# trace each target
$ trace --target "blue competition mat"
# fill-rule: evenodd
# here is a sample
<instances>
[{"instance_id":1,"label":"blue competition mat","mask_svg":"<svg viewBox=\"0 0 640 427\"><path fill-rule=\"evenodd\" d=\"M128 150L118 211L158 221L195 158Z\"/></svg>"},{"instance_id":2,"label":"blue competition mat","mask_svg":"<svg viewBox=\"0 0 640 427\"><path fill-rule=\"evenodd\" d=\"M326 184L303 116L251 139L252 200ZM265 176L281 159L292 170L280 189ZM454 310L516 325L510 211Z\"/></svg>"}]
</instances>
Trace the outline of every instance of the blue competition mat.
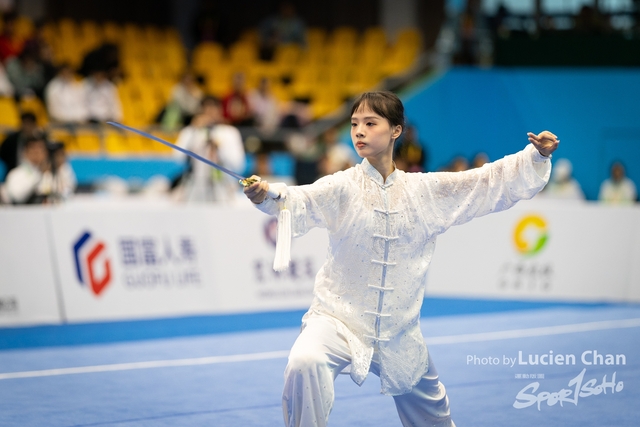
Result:
<instances>
[{"instance_id":1,"label":"blue competition mat","mask_svg":"<svg viewBox=\"0 0 640 427\"><path fill-rule=\"evenodd\" d=\"M297 326L256 331L240 331L196 336L68 346L0 350L0 426L277 426L283 424L280 400L286 356L298 332ZM422 328L434 361L450 397L453 418L458 427L557 425L578 426L637 426L640 418L640 364L640 306L611 306L561 307L422 318ZM392 398L379 395L379 380L372 374L360 388L346 375L336 380L336 400L330 420L330 426L400 426Z\"/></svg>"}]
</instances>

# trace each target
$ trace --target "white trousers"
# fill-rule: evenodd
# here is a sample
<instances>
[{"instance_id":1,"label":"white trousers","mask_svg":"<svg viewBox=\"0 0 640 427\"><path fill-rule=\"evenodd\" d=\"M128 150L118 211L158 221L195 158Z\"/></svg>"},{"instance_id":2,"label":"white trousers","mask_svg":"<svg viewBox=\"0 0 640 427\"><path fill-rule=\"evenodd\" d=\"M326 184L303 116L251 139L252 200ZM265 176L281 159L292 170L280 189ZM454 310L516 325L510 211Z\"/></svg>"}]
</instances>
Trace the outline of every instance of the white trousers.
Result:
<instances>
[{"instance_id":1,"label":"white trousers","mask_svg":"<svg viewBox=\"0 0 640 427\"><path fill-rule=\"evenodd\" d=\"M285 373L285 384L283 394L283 410L286 427L325 427L334 402L334 380L341 371L351 363L351 353L346 338L338 333L334 319L320 315L307 318L304 328L291 349ZM403 427L455 427L450 415L448 398L444 387L439 381L437 372L431 360L429 360L429 370L411 392L403 395L394 396L396 407ZM370 371L379 376L379 364L375 353Z\"/></svg>"}]
</instances>

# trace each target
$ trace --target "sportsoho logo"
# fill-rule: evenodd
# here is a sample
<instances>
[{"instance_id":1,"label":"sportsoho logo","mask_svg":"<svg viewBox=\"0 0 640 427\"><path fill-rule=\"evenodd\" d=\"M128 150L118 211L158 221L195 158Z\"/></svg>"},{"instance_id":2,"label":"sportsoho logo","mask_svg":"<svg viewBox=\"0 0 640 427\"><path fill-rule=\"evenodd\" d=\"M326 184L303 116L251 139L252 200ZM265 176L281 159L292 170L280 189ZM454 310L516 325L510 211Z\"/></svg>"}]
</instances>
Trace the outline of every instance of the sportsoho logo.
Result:
<instances>
[{"instance_id":1,"label":"sportsoho logo","mask_svg":"<svg viewBox=\"0 0 640 427\"><path fill-rule=\"evenodd\" d=\"M73 249L77 278L82 286L89 286L94 295L99 296L111 282L111 264L106 252L106 248L104 242L94 239L89 232L85 232L73 243Z\"/></svg>"}]
</instances>

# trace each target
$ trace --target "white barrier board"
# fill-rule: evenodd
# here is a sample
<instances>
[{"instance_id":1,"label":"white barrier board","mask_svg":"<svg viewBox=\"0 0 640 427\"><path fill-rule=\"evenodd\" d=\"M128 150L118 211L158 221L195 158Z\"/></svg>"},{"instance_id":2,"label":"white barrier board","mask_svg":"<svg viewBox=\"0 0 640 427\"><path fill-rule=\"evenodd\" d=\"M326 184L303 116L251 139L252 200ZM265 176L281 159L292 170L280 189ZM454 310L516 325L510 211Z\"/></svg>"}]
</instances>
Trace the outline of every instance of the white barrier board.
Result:
<instances>
[{"instance_id":1,"label":"white barrier board","mask_svg":"<svg viewBox=\"0 0 640 427\"><path fill-rule=\"evenodd\" d=\"M307 308L311 300L315 275L326 258L328 238L325 230L313 230L307 235L292 241L292 267L285 273L274 273L272 266L275 249L276 220L249 206L236 207L153 205L136 203L128 205L97 204L57 207L9 208L0 210L0 325L20 325L68 321L72 322L299 309ZM531 201L522 202L509 211L486 216L449 230L439 238L427 279L427 295L472 298L499 298L523 300L612 301L640 301L640 211L639 207L619 208L590 204L578 205Z\"/></svg>"},{"instance_id":2,"label":"white barrier board","mask_svg":"<svg viewBox=\"0 0 640 427\"><path fill-rule=\"evenodd\" d=\"M436 250L428 276L427 293L431 295L496 298L587 301L623 301L630 295L629 289L638 287L638 273L632 278L631 271L635 268L632 253L637 243L640 212L637 208L617 208L587 204L582 205L542 202L534 200L520 203L510 210L475 219L468 224L452 228L439 237Z\"/></svg>"},{"instance_id":3,"label":"white barrier board","mask_svg":"<svg viewBox=\"0 0 640 427\"><path fill-rule=\"evenodd\" d=\"M318 256L318 245L326 246L321 234L294 241L292 265L288 272L277 274L272 268L275 245L275 219L253 209L202 206L149 208L141 207L136 209L124 208L84 209L80 211L60 210L53 213L54 239L59 261L59 271L66 317L70 322L81 321L292 309L305 308L310 304L315 273L320 266L324 253Z\"/></svg>"},{"instance_id":4,"label":"white barrier board","mask_svg":"<svg viewBox=\"0 0 640 427\"><path fill-rule=\"evenodd\" d=\"M50 246L47 237L47 219L48 211L40 208L18 207L0 209L0 326L55 323L60 323L60 318Z\"/></svg>"},{"instance_id":5,"label":"white barrier board","mask_svg":"<svg viewBox=\"0 0 640 427\"><path fill-rule=\"evenodd\" d=\"M276 228L277 222L275 218L250 207L248 209L228 210L218 212L213 236L215 257L214 266L216 281L222 285L218 292L225 312L278 310L308 308L311 302L315 275L325 260L328 244L327 230L314 229L304 236L292 240L291 261L288 271L278 273L272 269L275 252Z\"/></svg>"},{"instance_id":6,"label":"white barrier board","mask_svg":"<svg viewBox=\"0 0 640 427\"><path fill-rule=\"evenodd\" d=\"M59 273L66 319L72 322L108 319L122 319L208 313L214 311L218 303L211 265L213 258L210 242L206 237L211 210L145 208L141 206L136 209L103 207L99 210L86 209L75 211L62 209L52 212L53 234L59 265Z\"/></svg>"}]
</instances>

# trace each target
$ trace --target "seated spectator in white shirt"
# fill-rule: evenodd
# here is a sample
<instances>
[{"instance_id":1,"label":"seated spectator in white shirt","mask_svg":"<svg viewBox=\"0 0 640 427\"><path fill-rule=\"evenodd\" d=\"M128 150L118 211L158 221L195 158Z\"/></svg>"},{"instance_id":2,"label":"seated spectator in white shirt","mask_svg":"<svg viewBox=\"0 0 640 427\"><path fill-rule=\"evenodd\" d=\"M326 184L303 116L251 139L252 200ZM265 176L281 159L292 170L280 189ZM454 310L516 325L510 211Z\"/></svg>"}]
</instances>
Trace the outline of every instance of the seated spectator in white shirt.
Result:
<instances>
[{"instance_id":1,"label":"seated spectator in white shirt","mask_svg":"<svg viewBox=\"0 0 640 427\"><path fill-rule=\"evenodd\" d=\"M202 99L204 94L198 85L196 77L192 72L186 72L182 77L179 83L174 86L171 94L170 105L172 104L178 108L180 112L180 118L183 125L189 124L192 118L199 112Z\"/></svg>"},{"instance_id":2,"label":"seated spectator in white shirt","mask_svg":"<svg viewBox=\"0 0 640 427\"><path fill-rule=\"evenodd\" d=\"M270 82L268 78L262 78L258 88L249 92L248 99L251 112L255 120L255 123L263 132L268 134L274 132L277 128L280 122L280 113L278 101L272 92Z\"/></svg>"},{"instance_id":3,"label":"seated spectator in white shirt","mask_svg":"<svg viewBox=\"0 0 640 427\"><path fill-rule=\"evenodd\" d=\"M34 136L29 138L25 141L23 155L23 162L9 173L6 180L5 187L6 194L10 203L17 204L41 203L46 199L47 193L42 189L44 173L50 170L49 156L45 140L42 137Z\"/></svg>"},{"instance_id":4,"label":"seated spectator in white shirt","mask_svg":"<svg viewBox=\"0 0 640 427\"><path fill-rule=\"evenodd\" d=\"M0 96L5 97L10 97L14 96L14 89L9 79L5 69L0 61Z\"/></svg>"},{"instance_id":5,"label":"seated spectator in white shirt","mask_svg":"<svg viewBox=\"0 0 640 427\"><path fill-rule=\"evenodd\" d=\"M181 130L177 138L176 145L194 152L237 173L242 174L246 166L246 156L241 135L236 127L223 123L221 103L217 98L206 96L202 100L200 113L193 118L190 125ZM190 202L233 202L242 187L238 185L238 180L210 167L204 163L189 159L189 165L183 178L183 184L179 190L178 198ZM187 156L175 150L174 157L186 160Z\"/></svg>"},{"instance_id":6,"label":"seated spectator in white shirt","mask_svg":"<svg viewBox=\"0 0 640 427\"><path fill-rule=\"evenodd\" d=\"M598 200L604 203L622 205L635 203L637 198L637 192L635 184L631 179L627 178L624 165L620 162L614 162L611 167L610 172L610 178L606 179L601 185Z\"/></svg>"},{"instance_id":7,"label":"seated spectator in white shirt","mask_svg":"<svg viewBox=\"0 0 640 427\"><path fill-rule=\"evenodd\" d=\"M52 201L64 201L69 199L74 192L77 186L77 178L71 166L67 160L65 148L62 143L54 143L49 145L49 150L51 162L51 170L44 173L43 182L41 188L51 196Z\"/></svg>"},{"instance_id":8,"label":"seated spectator in white shirt","mask_svg":"<svg viewBox=\"0 0 640 427\"><path fill-rule=\"evenodd\" d=\"M552 170L550 180L544 189L540 192L536 198L553 199L572 200L581 201L585 200L585 196L578 181L572 177L572 163L567 159L561 158L556 161Z\"/></svg>"},{"instance_id":9,"label":"seated spectator in white shirt","mask_svg":"<svg viewBox=\"0 0 640 427\"><path fill-rule=\"evenodd\" d=\"M57 75L48 84L45 89L45 99L47 108L50 118L54 121L62 123L81 123L86 121L87 117L87 109L85 106L85 86L80 82L75 79L74 72L69 64L63 64L60 68Z\"/></svg>"},{"instance_id":10,"label":"seated spectator in white shirt","mask_svg":"<svg viewBox=\"0 0 640 427\"><path fill-rule=\"evenodd\" d=\"M88 119L90 122L97 123L110 120L121 121L123 113L119 97L116 86L108 79L106 71L94 71L83 82L85 94L85 108L87 109Z\"/></svg>"}]
</instances>

